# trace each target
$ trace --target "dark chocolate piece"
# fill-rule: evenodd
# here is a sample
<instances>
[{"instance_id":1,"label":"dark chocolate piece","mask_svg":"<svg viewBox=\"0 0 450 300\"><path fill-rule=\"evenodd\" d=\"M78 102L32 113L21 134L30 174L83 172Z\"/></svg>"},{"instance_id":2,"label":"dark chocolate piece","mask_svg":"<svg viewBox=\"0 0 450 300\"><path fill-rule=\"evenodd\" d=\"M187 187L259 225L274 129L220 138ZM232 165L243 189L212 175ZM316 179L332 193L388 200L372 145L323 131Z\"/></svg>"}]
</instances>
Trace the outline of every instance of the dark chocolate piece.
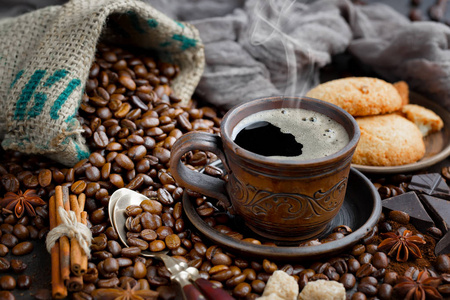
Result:
<instances>
[{"instance_id":1,"label":"dark chocolate piece","mask_svg":"<svg viewBox=\"0 0 450 300\"><path fill-rule=\"evenodd\" d=\"M428 210L430 214L436 222L438 228L440 228L444 232L448 232L450 224L450 201L426 195L421 195L422 202Z\"/></svg>"},{"instance_id":2,"label":"dark chocolate piece","mask_svg":"<svg viewBox=\"0 0 450 300\"><path fill-rule=\"evenodd\" d=\"M450 189L439 173L431 173L429 174L414 175L411 180L408 186L408 189L430 195L436 195L438 196L442 194L450 195Z\"/></svg>"},{"instance_id":3,"label":"dark chocolate piece","mask_svg":"<svg viewBox=\"0 0 450 300\"><path fill-rule=\"evenodd\" d=\"M437 256L443 254L449 254L450 252L450 231L449 231L439 240L435 247L435 255Z\"/></svg>"},{"instance_id":4,"label":"dark chocolate piece","mask_svg":"<svg viewBox=\"0 0 450 300\"><path fill-rule=\"evenodd\" d=\"M417 196L415 192L410 192L402 194L386 199L382 201L382 206L389 211L395 210L402 211L410 215L410 223L416 227L420 231L425 233L428 228L435 225L434 223Z\"/></svg>"}]
</instances>

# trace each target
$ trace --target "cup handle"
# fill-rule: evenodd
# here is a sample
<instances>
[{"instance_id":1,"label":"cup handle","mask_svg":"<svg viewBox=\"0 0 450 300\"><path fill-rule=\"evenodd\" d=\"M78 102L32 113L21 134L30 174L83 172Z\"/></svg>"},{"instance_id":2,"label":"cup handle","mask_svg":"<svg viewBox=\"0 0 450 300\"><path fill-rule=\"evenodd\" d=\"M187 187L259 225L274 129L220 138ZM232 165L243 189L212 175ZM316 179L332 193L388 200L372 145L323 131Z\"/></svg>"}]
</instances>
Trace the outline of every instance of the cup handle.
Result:
<instances>
[{"instance_id":1,"label":"cup handle","mask_svg":"<svg viewBox=\"0 0 450 300\"><path fill-rule=\"evenodd\" d=\"M225 181L199 172L194 171L188 168L180 161L182 156L188 152L194 150L198 150L214 152L223 163L227 172L229 170L223 150L222 140L221 140L220 136L203 132L190 132L183 135L176 141L171 150L171 155L169 165L171 174L179 184L187 188L218 200L219 204L233 214L233 210L227 194Z\"/></svg>"}]
</instances>

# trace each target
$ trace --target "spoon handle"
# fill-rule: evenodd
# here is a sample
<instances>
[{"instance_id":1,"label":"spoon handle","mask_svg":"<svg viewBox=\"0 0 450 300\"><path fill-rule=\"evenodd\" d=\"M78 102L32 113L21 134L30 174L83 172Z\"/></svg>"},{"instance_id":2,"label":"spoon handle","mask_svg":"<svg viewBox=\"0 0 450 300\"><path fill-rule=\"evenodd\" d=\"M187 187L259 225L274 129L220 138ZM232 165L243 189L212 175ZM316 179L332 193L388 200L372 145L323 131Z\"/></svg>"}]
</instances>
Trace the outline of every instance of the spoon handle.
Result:
<instances>
[{"instance_id":1,"label":"spoon handle","mask_svg":"<svg viewBox=\"0 0 450 300\"><path fill-rule=\"evenodd\" d=\"M192 284L187 284L182 287L185 297L186 300L201 300L205 299L205 295L204 297L201 292Z\"/></svg>"},{"instance_id":2,"label":"spoon handle","mask_svg":"<svg viewBox=\"0 0 450 300\"><path fill-rule=\"evenodd\" d=\"M231 296L224 290L215 286L210 282L209 281L202 278L199 278L194 281L197 286L202 292L205 297L209 300L233 300L235 299Z\"/></svg>"}]
</instances>

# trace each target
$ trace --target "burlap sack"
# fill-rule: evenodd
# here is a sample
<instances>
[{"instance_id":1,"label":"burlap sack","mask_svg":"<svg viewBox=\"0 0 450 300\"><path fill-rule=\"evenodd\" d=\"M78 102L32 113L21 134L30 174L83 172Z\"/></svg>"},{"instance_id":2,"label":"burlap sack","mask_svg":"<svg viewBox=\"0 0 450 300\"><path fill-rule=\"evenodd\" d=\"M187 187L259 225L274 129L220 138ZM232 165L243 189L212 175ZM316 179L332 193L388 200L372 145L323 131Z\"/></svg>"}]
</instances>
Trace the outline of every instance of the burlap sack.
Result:
<instances>
[{"instance_id":1,"label":"burlap sack","mask_svg":"<svg viewBox=\"0 0 450 300\"><path fill-rule=\"evenodd\" d=\"M100 39L123 45L155 50L160 54L159 58L179 65L181 70L179 75L173 82L172 87L176 95L185 101L189 100L201 76L204 65L204 56L203 47L196 29L188 24L176 22L143 2L131 0L73 0L64 5L49 7L14 18L0 20L0 99L1 103L0 120L0 136L3 148L17 150L27 153L44 154L65 165L70 166L90 154L82 135L82 129L76 117L91 64L94 58L96 46Z\"/></svg>"}]
</instances>

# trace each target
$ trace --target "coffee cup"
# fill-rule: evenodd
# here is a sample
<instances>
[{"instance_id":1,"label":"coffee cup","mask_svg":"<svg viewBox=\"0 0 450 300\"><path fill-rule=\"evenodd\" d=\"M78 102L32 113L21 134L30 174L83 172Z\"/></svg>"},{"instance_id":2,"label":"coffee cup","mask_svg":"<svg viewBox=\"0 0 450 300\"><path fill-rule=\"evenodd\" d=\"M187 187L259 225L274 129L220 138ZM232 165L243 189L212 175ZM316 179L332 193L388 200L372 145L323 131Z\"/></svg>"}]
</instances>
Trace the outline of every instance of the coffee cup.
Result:
<instances>
[{"instance_id":1,"label":"coffee cup","mask_svg":"<svg viewBox=\"0 0 450 300\"><path fill-rule=\"evenodd\" d=\"M180 185L215 199L232 214L240 216L251 230L267 239L292 241L309 239L320 234L339 211L344 201L352 157L360 137L360 130L354 118L340 107L320 100L304 97L280 97L276 96L253 100L234 107L227 112L222 121L219 135L202 132L191 132L182 136L172 147L170 162L170 172ZM182 164L182 157L187 153L194 150L209 151L215 153L222 162L228 175L227 181L191 169ZM245 144L239 143L239 137L247 130L242 139ZM270 140L273 132L276 140ZM289 145L282 146L287 139ZM286 152L287 147L295 149Z\"/></svg>"}]
</instances>

